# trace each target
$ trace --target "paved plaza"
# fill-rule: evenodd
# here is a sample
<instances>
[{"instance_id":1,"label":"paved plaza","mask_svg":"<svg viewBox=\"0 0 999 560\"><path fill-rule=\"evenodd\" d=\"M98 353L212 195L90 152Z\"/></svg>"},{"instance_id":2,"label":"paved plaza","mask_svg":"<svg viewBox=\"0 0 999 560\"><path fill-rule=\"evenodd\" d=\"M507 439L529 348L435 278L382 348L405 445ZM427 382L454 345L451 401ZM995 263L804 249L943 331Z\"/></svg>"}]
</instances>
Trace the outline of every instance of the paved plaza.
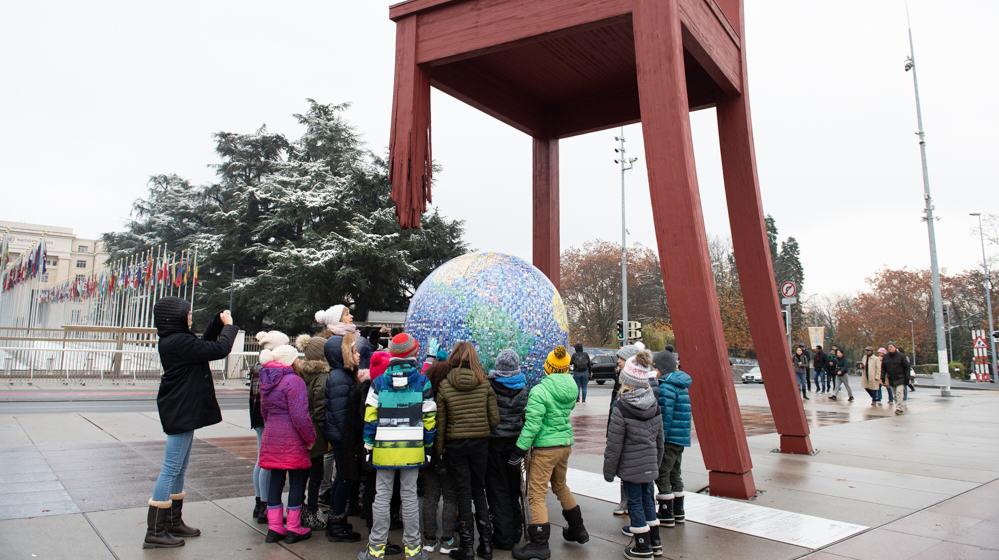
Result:
<instances>
[{"instance_id":1,"label":"paved plaza","mask_svg":"<svg viewBox=\"0 0 999 560\"><path fill-rule=\"evenodd\" d=\"M817 452L813 457L776 454L778 443L762 386L737 386L760 494L752 501L736 501L699 494L688 497L688 524L663 531L666 559L712 558L853 560L999 558L999 435L988 426L999 402L999 392L955 390L951 399L938 398L934 389L922 388L912 395L906 416L896 417L888 406L872 407L865 394L852 403L815 396L805 406ZM68 389L14 386L0 389L0 557L5 559L62 558L86 559L125 558L202 559L249 558L354 558L361 544L330 544L322 536L294 545L264 545L262 527L249 518L253 505L250 476L256 449L245 406L236 407L240 389L232 386L223 393L234 404L223 409L223 423L198 431L187 481L188 500L184 517L204 532L179 549L143 551L140 546L145 527L145 506L162 458L163 437L148 388L130 388L131 399L148 401L134 410L91 406L80 412L51 412L55 407L7 410L24 400L51 401ZM627 539L619 532L626 519L610 515L617 498L617 485L602 481L601 470L609 387L591 386L589 402L578 406L573 418L577 434L569 481L580 502L593 540L585 546L569 545L552 536L552 558L597 559L618 558ZM699 433L685 454L683 471L688 493L703 490L707 480L696 439L708 437ZM81 398L117 400L124 391L102 388L70 389Z\"/></svg>"}]
</instances>

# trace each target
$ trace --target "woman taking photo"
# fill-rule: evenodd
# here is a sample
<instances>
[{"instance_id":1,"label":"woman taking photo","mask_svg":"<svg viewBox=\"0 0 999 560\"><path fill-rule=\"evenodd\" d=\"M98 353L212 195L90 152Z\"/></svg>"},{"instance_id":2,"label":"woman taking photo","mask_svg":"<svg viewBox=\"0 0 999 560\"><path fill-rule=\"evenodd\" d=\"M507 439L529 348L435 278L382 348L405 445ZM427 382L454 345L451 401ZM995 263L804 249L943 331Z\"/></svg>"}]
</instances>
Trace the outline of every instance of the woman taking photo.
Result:
<instances>
[{"instance_id":1,"label":"woman taking photo","mask_svg":"<svg viewBox=\"0 0 999 560\"><path fill-rule=\"evenodd\" d=\"M185 545L183 538L200 536L200 530L187 526L182 519L184 477L190 459L194 430L221 422L222 418L216 397L209 363L226 357L231 351L237 328L233 326L231 313L227 309L215 317L200 340L191 330L192 322L191 309L187 301L172 296L158 300L154 307L154 323L157 329L159 357L164 371L157 396L157 407L163 429L167 436L163 464L154 488L147 514L147 531L142 548L171 548Z\"/></svg>"}]
</instances>

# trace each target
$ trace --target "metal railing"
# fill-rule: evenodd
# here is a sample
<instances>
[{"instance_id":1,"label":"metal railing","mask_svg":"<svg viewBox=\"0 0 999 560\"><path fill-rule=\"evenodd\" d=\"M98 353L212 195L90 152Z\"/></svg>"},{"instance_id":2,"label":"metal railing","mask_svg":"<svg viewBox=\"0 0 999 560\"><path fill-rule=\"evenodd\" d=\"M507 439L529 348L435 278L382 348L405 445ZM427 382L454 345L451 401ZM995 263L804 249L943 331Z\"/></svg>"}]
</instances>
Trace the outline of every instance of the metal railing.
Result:
<instances>
[{"instance_id":1,"label":"metal railing","mask_svg":"<svg viewBox=\"0 0 999 560\"><path fill-rule=\"evenodd\" d=\"M58 382L65 384L107 383L116 384L158 383L163 373L157 350L137 344L126 344L124 348L86 348L58 347L54 344L40 345L36 342L31 346L0 346L0 381L12 385L21 383L32 384L39 381ZM250 367L258 361L258 352L232 352L227 358L209 363L213 379L217 384L244 378Z\"/></svg>"}]
</instances>

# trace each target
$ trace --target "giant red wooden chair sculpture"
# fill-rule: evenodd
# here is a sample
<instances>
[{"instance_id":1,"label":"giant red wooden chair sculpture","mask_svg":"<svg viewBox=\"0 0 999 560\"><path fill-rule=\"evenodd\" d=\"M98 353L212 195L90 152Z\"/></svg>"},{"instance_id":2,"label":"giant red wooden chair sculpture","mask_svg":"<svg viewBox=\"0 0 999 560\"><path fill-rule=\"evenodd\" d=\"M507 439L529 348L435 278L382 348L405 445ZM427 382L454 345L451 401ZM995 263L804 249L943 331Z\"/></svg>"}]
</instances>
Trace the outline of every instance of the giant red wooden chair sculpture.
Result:
<instances>
[{"instance_id":1,"label":"giant red wooden chair sculpture","mask_svg":"<svg viewBox=\"0 0 999 560\"><path fill-rule=\"evenodd\" d=\"M747 86L741 0L411 0L390 7L390 18L397 23L395 79L390 154L392 193L402 227L417 227L431 195L430 94L431 85L533 137L533 263L559 285L558 143L561 138L641 121L643 130L656 235L667 297L684 367L695 379L692 389L695 425L713 495L747 498L755 494L751 460L730 371L708 251L693 155L688 111L716 107L727 200L735 254L749 322L783 452L810 453L812 449L782 327L757 178Z\"/></svg>"}]
</instances>

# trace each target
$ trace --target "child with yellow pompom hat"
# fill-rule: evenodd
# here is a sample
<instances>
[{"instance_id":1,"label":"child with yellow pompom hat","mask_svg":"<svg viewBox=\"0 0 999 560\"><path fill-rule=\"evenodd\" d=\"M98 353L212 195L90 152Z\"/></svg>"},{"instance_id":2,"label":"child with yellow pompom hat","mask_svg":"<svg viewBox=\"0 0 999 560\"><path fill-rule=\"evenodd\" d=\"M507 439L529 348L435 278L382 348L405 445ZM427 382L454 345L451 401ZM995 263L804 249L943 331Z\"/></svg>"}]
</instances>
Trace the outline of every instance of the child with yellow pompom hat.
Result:
<instances>
[{"instance_id":1,"label":"child with yellow pompom hat","mask_svg":"<svg viewBox=\"0 0 999 560\"><path fill-rule=\"evenodd\" d=\"M545 378L530 390L526 408L524 425L509 462L514 465L521 464L528 451L533 450L527 465L527 497L529 513L528 538L527 542L514 548L513 557L519 560L535 558L546 559L550 557L549 545L550 527L545 502L549 481L553 492L561 504L567 525L563 530L563 537L567 541L585 544L590 538L584 526L580 508L566 483L568 463L574 441L570 415L576 403L577 386L569 371L570 358L564 346L557 346L547 357L544 363Z\"/></svg>"}]
</instances>

